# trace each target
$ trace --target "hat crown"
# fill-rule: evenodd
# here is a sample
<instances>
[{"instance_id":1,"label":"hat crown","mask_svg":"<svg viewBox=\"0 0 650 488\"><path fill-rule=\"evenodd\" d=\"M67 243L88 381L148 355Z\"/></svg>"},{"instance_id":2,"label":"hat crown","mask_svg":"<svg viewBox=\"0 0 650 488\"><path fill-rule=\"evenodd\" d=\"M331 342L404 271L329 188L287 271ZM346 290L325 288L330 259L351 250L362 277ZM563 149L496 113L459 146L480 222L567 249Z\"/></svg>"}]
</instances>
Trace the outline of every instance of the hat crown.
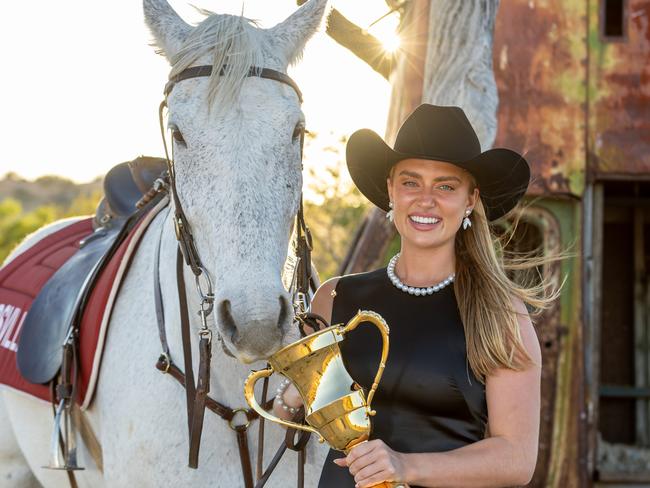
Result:
<instances>
[{"instance_id":1,"label":"hat crown","mask_svg":"<svg viewBox=\"0 0 650 488\"><path fill-rule=\"evenodd\" d=\"M464 111L458 107L423 104L418 107L407 119L399 130L395 140L394 149L399 152L420 155L424 158L446 161L467 161L481 154L480 142Z\"/></svg>"},{"instance_id":2,"label":"hat crown","mask_svg":"<svg viewBox=\"0 0 650 488\"><path fill-rule=\"evenodd\" d=\"M379 135L369 129L361 129L351 135L346 146L346 158L350 175L360 192L381 209L389 211L389 197L387 189L387 177L392 166L405 159L416 158L451 163L469 172L477 183L488 220L493 221L509 212L525 194L530 180L530 168L524 157L514 151L503 148L495 148L482 152L478 138L463 110L458 107L444 107L425 104L419 107L408 117L399 130L392 149Z\"/></svg>"}]
</instances>

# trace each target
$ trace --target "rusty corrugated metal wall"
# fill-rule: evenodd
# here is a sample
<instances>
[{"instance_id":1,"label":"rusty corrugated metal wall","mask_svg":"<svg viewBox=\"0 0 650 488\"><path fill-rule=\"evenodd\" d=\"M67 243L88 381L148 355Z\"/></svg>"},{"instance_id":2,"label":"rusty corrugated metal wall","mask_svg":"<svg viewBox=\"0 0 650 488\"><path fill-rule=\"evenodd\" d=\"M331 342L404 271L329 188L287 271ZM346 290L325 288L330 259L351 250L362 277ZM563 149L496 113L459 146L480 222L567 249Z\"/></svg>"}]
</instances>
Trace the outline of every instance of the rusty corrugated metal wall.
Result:
<instances>
[{"instance_id":1,"label":"rusty corrugated metal wall","mask_svg":"<svg viewBox=\"0 0 650 488\"><path fill-rule=\"evenodd\" d=\"M627 0L627 12L622 39L604 39L601 35L602 2L591 1L589 8L589 25L588 40L589 50L588 95L589 133L587 146L588 152L588 169L590 178L643 176L647 178L650 173L650 0Z\"/></svg>"},{"instance_id":2,"label":"rusty corrugated metal wall","mask_svg":"<svg viewBox=\"0 0 650 488\"><path fill-rule=\"evenodd\" d=\"M496 146L509 147L524 153L531 166L532 178L527 200L537 198L534 209L545 209L539 220L540 226L553 230L558 242L566 246L570 238L580 235L580 198L584 190L586 163L586 96L587 48L586 42L587 6L584 0L510 0L501 4L495 28L493 64L500 97ZM580 272L579 261L575 260L559 269L548 270L554 275L571 275L561 301L535 324L543 349L542 403L539 458L532 486L578 487L588 483L587 474L579 467L583 456L581 450L579 413L583 405L582 326L579 313L580 295Z\"/></svg>"},{"instance_id":3,"label":"rusty corrugated metal wall","mask_svg":"<svg viewBox=\"0 0 650 488\"><path fill-rule=\"evenodd\" d=\"M581 250L581 235L593 229L583 228L585 214L591 212L583 198L586 189L597 180L614 179L650 178L650 0L630 0L624 2L623 35L618 37L603 36L604 0L512 0L501 3L495 31L494 66L500 96L499 129L496 144L524 151L533 169L533 178L528 200L535 198L535 207L548 208L547 225L560 229L559 241L566 245L576 242ZM563 264L563 272L571 273L557 311L546 315L537 328L544 347L543 405L539 463L534 486L592 486L593 478L598 395L597 372L591 371L592 344L588 340L590 323L583 323L583 289L581 259Z\"/></svg>"}]
</instances>

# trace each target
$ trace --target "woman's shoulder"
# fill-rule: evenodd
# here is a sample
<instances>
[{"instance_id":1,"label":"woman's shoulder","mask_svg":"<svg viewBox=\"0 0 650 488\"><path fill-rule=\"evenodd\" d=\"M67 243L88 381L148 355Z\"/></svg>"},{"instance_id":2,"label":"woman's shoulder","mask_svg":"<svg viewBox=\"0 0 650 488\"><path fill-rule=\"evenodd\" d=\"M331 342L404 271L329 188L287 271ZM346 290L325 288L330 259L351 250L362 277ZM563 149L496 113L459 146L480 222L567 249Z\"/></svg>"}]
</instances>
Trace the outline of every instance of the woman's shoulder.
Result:
<instances>
[{"instance_id":1,"label":"woman's shoulder","mask_svg":"<svg viewBox=\"0 0 650 488\"><path fill-rule=\"evenodd\" d=\"M335 277L328 280L322 284L317 293L322 293L334 297L341 293L346 295L351 293L355 296L366 291L371 293L376 291L376 287L385 284L386 278L386 268L380 268L371 271L349 274Z\"/></svg>"},{"instance_id":2,"label":"woman's shoulder","mask_svg":"<svg viewBox=\"0 0 650 488\"><path fill-rule=\"evenodd\" d=\"M335 289L341 277L333 277L321 284L312 298L310 306L310 312L320 316L325 319L328 324L331 323L331 319L333 303L333 298L336 294Z\"/></svg>"},{"instance_id":3,"label":"woman's shoulder","mask_svg":"<svg viewBox=\"0 0 650 488\"><path fill-rule=\"evenodd\" d=\"M372 286L380 283L385 274L385 268L380 268L372 271L344 275L333 277L321 284L314 296L311 303L311 311L316 314L320 315L327 320L328 324L331 320L331 316L334 298L343 290L350 290L361 291L361 286L368 285Z\"/></svg>"}]
</instances>

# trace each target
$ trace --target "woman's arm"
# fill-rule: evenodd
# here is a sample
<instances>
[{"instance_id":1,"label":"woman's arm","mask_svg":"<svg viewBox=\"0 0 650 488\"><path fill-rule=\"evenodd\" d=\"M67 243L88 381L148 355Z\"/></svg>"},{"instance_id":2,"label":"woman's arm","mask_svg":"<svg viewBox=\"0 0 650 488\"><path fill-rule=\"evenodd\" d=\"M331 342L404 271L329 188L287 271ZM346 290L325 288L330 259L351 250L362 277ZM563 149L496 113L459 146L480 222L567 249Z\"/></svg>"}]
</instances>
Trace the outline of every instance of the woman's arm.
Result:
<instances>
[{"instance_id":1,"label":"woman's arm","mask_svg":"<svg viewBox=\"0 0 650 488\"><path fill-rule=\"evenodd\" d=\"M333 301L332 292L336 287L339 277L334 277L322 284L315 293L310 306L310 311L324 318L329 325L331 319L332 307ZM282 395L282 401L281 403L277 395L273 407L273 413L277 416L284 420L290 420L293 416L289 410L285 410L282 405L282 402L287 406L297 408L301 407L303 402L296 388L291 383ZM305 332L309 334L313 332L308 326L305 326Z\"/></svg>"},{"instance_id":2,"label":"woman's arm","mask_svg":"<svg viewBox=\"0 0 650 488\"><path fill-rule=\"evenodd\" d=\"M525 348L535 364L520 372L502 368L496 371L486 379L486 394L488 410L490 437L457 449L445 452L408 454L395 452L379 440L367 442L355 447L344 460L336 463L342 466L348 466L360 488L373 485L384 480L404 481L410 484L428 487L500 487L529 484L534 472L537 457L540 411L541 351L537 337L523 302L512 299L517 311L521 334Z\"/></svg>"}]
</instances>

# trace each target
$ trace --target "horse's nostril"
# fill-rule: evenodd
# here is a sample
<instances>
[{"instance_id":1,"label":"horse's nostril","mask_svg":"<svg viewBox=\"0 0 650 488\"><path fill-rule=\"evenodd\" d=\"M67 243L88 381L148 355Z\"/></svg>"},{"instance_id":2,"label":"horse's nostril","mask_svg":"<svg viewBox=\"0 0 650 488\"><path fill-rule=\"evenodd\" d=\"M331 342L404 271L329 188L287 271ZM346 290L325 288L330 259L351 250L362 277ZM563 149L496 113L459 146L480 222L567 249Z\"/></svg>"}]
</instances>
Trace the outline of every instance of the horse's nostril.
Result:
<instances>
[{"instance_id":1,"label":"horse's nostril","mask_svg":"<svg viewBox=\"0 0 650 488\"><path fill-rule=\"evenodd\" d=\"M218 306L219 321L223 329L224 335L229 335L232 343L235 343L237 338L237 328L234 320L231 313L231 304L229 300L223 300Z\"/></svg>"},{"instance_id":2,"label":"horse's nostril","mask_svg":"<svg viewBox=\"0 0 650 488\"><path fill-rule=\"evenodd\" d=\"M282 328L286 321L289 313L289 306L288 299L283 296L279 297L280 306L280 310L278 322L278 328L282 329Z\"/></svg>"}]
</instances>

